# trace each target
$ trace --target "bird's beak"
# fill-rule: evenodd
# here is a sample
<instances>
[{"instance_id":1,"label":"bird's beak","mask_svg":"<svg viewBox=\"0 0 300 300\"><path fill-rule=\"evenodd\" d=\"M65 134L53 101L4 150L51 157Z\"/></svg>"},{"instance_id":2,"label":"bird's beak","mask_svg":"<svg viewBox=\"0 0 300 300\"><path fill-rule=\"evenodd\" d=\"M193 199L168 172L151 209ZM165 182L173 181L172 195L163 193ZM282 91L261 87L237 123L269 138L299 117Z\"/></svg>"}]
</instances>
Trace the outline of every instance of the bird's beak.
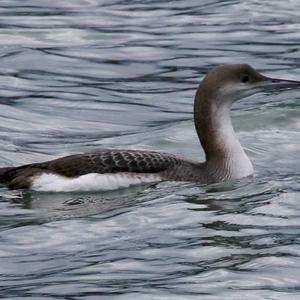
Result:
<instances>
[{"instance_id":1,"label":"bird's beak","mask_svg":"<svg viewBox=\"0 0 300 300\"><path fill-rule=\"evenodd\" d=\"M276 90L296 88L300 88L300 81L290 80L273 78L262 76L261 80L259 81L257 85L258 87L262 87L265 90Z\"/></svg>"}]
</instances>

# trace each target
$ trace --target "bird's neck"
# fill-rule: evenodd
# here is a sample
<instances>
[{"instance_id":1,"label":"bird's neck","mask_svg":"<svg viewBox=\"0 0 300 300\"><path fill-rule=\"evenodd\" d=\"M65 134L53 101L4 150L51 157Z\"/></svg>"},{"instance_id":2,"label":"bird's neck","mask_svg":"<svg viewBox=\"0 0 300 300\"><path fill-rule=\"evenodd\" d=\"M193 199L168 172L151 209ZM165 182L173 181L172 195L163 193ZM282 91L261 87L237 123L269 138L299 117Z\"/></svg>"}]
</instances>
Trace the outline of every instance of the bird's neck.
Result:
<instances>
[{"instance_id":1,"label":"bird's neck","mask_svg":"<svg viewBox=\"0 0 300 300\"><path fill-rule=\"evenodd\" d=\"M197 93L194 106L194 118L196 130L200 141L206 156L206 165L211 176L217 180L228 179L238 179L249 175L253 173L253 167L250 160L244 151L236 135L232 125L230 114L230 109L231 103L228 101L217 101L217 99L208 99L206 95L202 95Z\"/></svg>"}]
</instances>

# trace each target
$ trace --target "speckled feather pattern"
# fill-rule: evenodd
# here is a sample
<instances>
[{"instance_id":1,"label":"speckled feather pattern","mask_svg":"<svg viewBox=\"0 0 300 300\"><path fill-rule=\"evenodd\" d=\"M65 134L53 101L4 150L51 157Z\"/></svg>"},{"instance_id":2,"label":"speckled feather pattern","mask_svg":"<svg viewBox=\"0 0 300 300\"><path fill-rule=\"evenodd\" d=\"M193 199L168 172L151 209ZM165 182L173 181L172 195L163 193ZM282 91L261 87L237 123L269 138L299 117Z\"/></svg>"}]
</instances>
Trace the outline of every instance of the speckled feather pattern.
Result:
<instances>
[{"instance_id":1,"label":"speckled feather pattern","mask_svg":"<svg viewBox=\"0 0 300 300\"><path fill-rule=\"evenodd\" d=\"M89 153L74 155L35 165L37 167L58 173L67 177L71 177L83 175L89 173L98 173L102 174L106 173L129 172L134 172L139 173L143 172L148 173L156 173L166 169L166 168L176 164L177 161L175 157L162 153L146 151L126 150L100 150Z\"/></svg>"}]
</instances>

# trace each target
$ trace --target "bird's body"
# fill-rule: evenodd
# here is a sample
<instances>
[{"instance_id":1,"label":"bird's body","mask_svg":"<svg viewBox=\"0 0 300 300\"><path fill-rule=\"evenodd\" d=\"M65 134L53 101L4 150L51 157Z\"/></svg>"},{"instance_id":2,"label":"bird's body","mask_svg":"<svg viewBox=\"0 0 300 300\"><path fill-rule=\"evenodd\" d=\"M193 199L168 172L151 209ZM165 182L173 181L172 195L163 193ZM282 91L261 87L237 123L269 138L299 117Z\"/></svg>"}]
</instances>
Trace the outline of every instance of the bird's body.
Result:
<instances>
[{"instance_id":1,"label":"bird's body","mask_svg":"<svg viewBox=\"0 0 300 300\"><path fill-rule=\"evenodd\" d=\"M253 165L240 144L231 124L230 109L232 102L246 95L252 94L260 88L283 85L299 85L299 82L284 80L273 79L263 76L247 65L224 65L211 70L200 84L195 97L194 106L194 120L197 133L206 156L206 162L196 162L183 159L170 154L160 152L136 150L117 150L103 149L88 153L73 155L41 163L36 163L15 167L0 168L0 183L5 185L12 189L21 189L28 188L40 191L57 191L62 192L75 191L108 190L124 187L145 182L172 181L191 181L203 183L208 183L238 179L253 174Z\"/></svg>"},{"instance_id":2,"label":"bird's body","mask_svg":"<svg viewBox=\"0 0 300 300\"><path fill-rule=\"evenodd\" d=\"M69 191L110 190L135 184L150 182L156 182L165 180L204 181L205 167L205 163L200 163L184 160L170 154L160 152L132 150L117 150L103 149L89 153L73 155L45 162L0 169L0 182L7 185L11 189L31 188L35 190L46 191Z\"/></svg>"}]
</instances>

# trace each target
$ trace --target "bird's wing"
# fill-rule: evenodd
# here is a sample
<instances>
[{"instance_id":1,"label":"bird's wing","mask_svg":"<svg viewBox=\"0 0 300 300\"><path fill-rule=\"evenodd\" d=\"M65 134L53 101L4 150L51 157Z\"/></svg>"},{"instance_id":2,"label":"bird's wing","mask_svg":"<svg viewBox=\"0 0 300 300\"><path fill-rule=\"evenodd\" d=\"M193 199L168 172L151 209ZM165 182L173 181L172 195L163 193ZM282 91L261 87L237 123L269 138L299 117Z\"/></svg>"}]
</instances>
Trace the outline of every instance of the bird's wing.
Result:
<instances>
[{"instance_id":1,"label":"bird's wing","mask_svg":"<svg viewBox=\"0 0 300 300\"><path fill-rule=\"evenodd\" d=\"M78 176L90 173L98 173L102 174L107 173L128 172L141 173L156 173L161 172L177 164L179 160L174 156L164 153L149 151L125 150L100 150L89 153L73 155L65 157L39 164L36 164L32 167L37 167L51 171L67 177L71 177Z\"/></svg>"}]
</instances>

